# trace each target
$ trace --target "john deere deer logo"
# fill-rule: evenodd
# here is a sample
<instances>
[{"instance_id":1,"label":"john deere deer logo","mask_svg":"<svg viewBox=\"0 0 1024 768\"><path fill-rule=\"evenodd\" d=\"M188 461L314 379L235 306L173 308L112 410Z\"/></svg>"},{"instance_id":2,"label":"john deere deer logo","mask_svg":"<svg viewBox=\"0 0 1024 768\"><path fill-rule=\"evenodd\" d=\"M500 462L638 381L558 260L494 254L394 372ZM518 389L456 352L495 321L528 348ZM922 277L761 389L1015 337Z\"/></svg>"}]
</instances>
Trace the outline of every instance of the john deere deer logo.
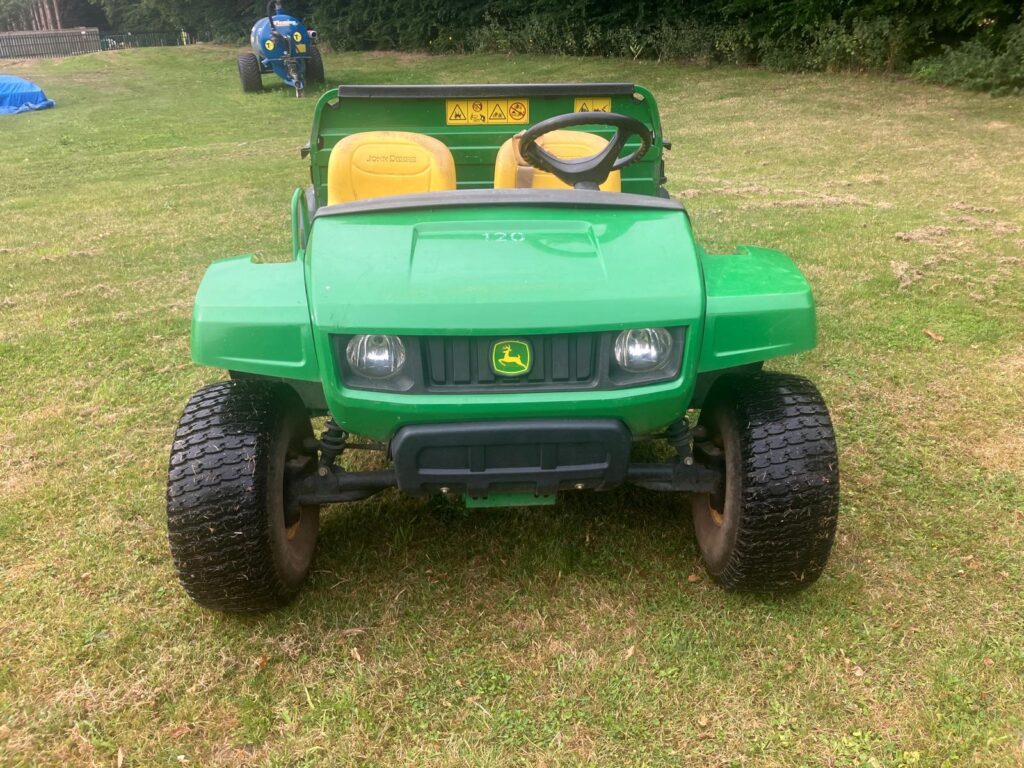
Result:
<instances>
[{"instance_id":1,"label":"john deere deer logo","mask_svg":"<svg viewBox=\"0 0 1024 768\"><path fill-rule=\"evenodd\" d=\"M529 372L532 364L531 355L531 348L527 342L515 340L503 340L495 343L492 347L491 363L493 371L497 374L504 376L520 376Z\"/></svg>"}]
</instances>

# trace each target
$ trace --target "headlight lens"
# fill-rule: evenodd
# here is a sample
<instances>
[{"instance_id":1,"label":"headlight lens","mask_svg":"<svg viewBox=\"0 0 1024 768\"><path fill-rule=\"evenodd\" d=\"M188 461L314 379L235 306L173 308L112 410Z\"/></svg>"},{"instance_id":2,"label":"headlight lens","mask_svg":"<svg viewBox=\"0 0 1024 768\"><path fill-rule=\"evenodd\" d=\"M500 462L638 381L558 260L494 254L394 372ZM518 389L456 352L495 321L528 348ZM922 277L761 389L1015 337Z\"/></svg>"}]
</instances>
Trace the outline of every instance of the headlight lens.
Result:
<instances>
[{"instance_id":1,"label":"headlight lens","mask_svg":"<svg viewBox=\"0 0 1024 768\"><path fill-rule=\"evenodd\" d=\"M349 365L357 374L374 379L384 379L393 376L402 370L407 359L404 345L399 337L391 335L375 334L373 335L358 335L351 338L347 345L346 352Z\"/></svg>"},{"instance_id":2,"label":"headlight lens","mask_svg":"<svg viewBox=\"0 0 1024 768\"><path fill-rule=\"evenodd\" d=\"M646 372L658 370L670 361L673 342L672 336L666 328L644 328L626 330L619 334L614 345L614 355L619 367L630 372Z\"/></svg>"}]
</instances>

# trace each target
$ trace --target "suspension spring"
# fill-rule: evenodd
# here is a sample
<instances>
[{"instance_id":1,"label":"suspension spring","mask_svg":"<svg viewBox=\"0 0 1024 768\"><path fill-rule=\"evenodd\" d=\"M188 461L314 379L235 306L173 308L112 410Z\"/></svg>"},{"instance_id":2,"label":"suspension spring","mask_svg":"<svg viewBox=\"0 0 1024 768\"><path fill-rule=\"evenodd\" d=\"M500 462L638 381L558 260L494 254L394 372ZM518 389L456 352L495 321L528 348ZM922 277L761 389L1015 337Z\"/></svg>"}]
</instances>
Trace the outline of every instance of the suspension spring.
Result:
<instances>
[{"instance_id":1,"label":"suspension spring","mask_svg":"<svg viewBox=\"0 0 1024 768\"><path fill-rule=\"evenodd\" d=\"M680 456L684 464L689 465L693 464L692 432L686 419L682 418L677 422L668 427L665 432L665 438L670 445L675 449Z\"/></svg>"},{"instance_id":2,"label":"suspension spring","mask_svg":"<svg viewBox=\"0 0 1024 768\"><path fill-rule=\"evenodd\" d=\"M321 467L331 467L346 448L347 433L331 418L325 423L325 429L320 438L319 444L320 452L320 458L319 462Z\"/></svg>"}]
</instances>

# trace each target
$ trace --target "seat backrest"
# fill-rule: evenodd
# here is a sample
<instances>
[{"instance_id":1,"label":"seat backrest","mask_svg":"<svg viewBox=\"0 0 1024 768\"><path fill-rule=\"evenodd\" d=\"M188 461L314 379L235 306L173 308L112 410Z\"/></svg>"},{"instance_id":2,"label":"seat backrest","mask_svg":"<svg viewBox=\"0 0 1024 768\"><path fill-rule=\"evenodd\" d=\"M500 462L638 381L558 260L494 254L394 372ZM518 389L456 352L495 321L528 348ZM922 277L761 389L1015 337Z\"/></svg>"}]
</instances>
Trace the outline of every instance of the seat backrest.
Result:
<instances>
[{"instance_id":1,"label":"seat backrest","mask_svg":"<svg viewBox=\"0 0 1024 768\"><path fill-rule=\"evenodd\" d=\"M565 189L570 187L553 174L533 168L520 154L518 148L519 139L518 135L505 142L499 149L495 163L494 188L524 188ZM556 130L540 137L537 141L538 145L556 157L564 159L577 159L593 156L605 148L607 140L592 133L568 130ZM621 176L619 171L613 171L599 188L604 192L621 192Z\"/></svg>"},{"instance_id":2,"label":"seat backrest","mask_svg":"<svg viewBox=\"0 0 1024 768\"><path fill-rule=\"evenodd\" d=\"M374 131L350 135L338 142L331 151L328 167L328 187L327 204L331 205L375 197L456 189L455 164L450 150L439 140L420 134L395 131Z\"/></svg>"}]
</instances>

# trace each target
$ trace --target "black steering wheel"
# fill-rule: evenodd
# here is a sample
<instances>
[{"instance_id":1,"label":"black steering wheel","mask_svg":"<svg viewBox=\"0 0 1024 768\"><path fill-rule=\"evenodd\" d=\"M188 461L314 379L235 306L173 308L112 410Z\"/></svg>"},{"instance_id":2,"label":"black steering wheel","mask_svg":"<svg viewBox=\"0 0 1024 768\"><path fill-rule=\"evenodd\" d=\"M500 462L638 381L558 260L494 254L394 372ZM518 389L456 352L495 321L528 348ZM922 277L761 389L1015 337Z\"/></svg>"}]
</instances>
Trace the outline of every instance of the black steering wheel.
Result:
<instances>
[{"instance_id":1,"label":"black steering wheel","mask_svg":"<svg viewBox=\"0 0 1024 768\"><path fill-rule=\"evenodd\" d=\"M638 161L646 154L653 142L653 133L638 119L617 113L595 112L577 112L553 117L540 122L525 131L520 138L519 151L523 158L537 169L549 172L576 189L598 190L612 171L620 169ZM539 138L553 131L582 125L600 125L613 127L617 130L604 149L592 156L573 160L561 159L550 154L536 143ZM640 139L641 147L624 157L619 157L624 146L634 135Z\"/></svg>"}]
</instances>

